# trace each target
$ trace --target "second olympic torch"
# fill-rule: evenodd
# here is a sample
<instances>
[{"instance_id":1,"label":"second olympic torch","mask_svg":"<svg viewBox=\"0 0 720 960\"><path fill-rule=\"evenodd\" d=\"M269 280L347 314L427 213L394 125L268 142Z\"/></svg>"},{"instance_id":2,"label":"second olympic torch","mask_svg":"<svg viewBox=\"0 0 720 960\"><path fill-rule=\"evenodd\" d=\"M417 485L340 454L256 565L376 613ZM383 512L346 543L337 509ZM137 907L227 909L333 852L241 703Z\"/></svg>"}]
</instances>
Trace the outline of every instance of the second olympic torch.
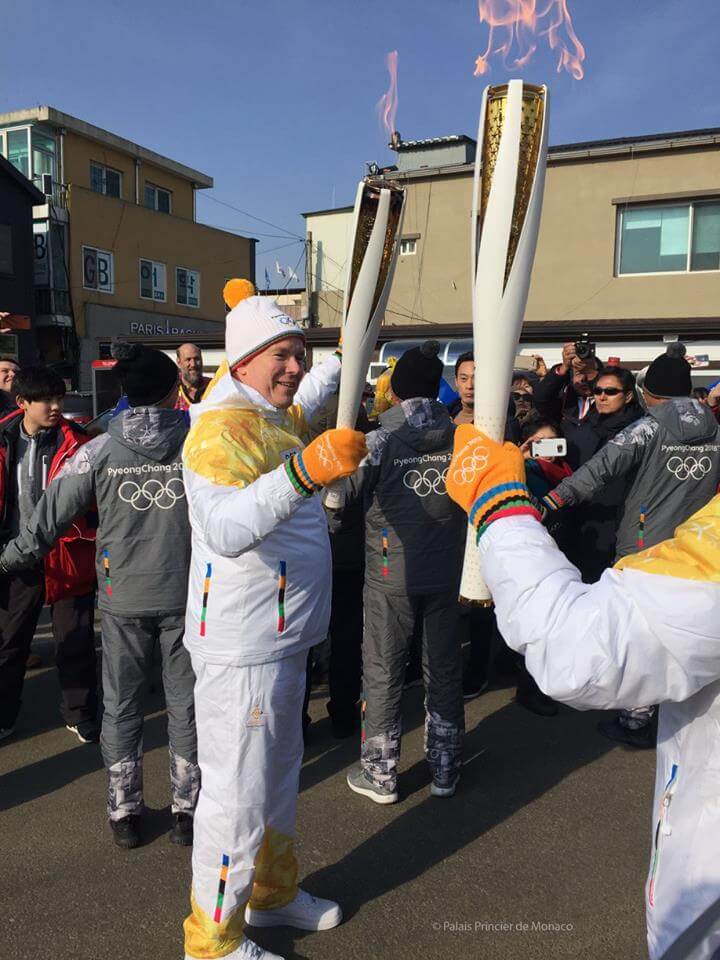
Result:
<instances>
[{"instance_id":1,"label":"second olympic torch","mask_svg":"<svg viewBox=\"0 0 720 960\"><path fill-rule=\"evenodd\" d=\"M355 428L368 368L375 348L393 276L404 209L405 193L403 189L386 181L364 180L359 183L354 210L353 231L348 256L342 329L343 357L338 403L337 426ZM325 495L325 505L331 509L340 509L345 503L343 483L330 486Z\"/></svg>"},{"instance_id":2,"label":"second olympic torch","mask_svg":"<svg viewBox=\"0 0 720 960\"><path fill-rule=\"evenodd\" d=\"M474 425L498 443L503 441L513 367L525 312L541 214L547 150L548 112L548 89L513 80L506 85L485 88L483 95L474 178L471 230L471 266L473 338L475 366L474 383ZM469 526L460 592L461 601L487 603L492 599L481 575L474 528Z\"/></svg>"}]
</instances>

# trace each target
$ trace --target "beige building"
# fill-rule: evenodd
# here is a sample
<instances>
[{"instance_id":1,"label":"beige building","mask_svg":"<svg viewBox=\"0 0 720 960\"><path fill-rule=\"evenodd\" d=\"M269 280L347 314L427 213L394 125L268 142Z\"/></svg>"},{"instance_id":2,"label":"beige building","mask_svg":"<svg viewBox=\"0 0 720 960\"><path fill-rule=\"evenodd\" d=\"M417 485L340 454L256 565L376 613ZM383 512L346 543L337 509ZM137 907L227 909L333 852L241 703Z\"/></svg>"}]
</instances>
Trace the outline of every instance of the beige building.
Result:
<instances>
[{"instance_id":1,"label":"beige building","mask_svg":"<svg viewBox=\"0 0 720 960\"><path fill-rule=\"evenodd\" d=\"M90 389L90 361L107 356L111 338L122 334L138 338L162 336L179 338L221 330L225 314L221 288L230 276L255 276L255 241L195 222L195 191L212 187L212 177L48 106L0 114L0 151L46 195L47 204L35 208L36 337L40 356L74 378L78 371L81 389Z\"/></svg>"},{"instance_id":2,"label":"beige building","mask_svg":"<svg viewBox=\"0 0 720 960\"><path fill-rule=\"evenodd\" d=\"M637 366L663 349L663 337L685 339L691 353L710 355L711 367L720 368L720 133L719 129L563 145L550 148L542 219L523 336L523 352L542 352L550 361L559 358L561 342L586 332L599 342L598 352ZM470 210L475 143L466 137L452 137L399 143L397 168L386 168L380 174L407 187L407 198L400 253L385 319L383 340L432 335L454 340L470 336ZM324 326L336 326L352 209L305 213L316 260L333 264L333 270L316 268L313 289L316 322Z\"/></svg>"}]
</instances>

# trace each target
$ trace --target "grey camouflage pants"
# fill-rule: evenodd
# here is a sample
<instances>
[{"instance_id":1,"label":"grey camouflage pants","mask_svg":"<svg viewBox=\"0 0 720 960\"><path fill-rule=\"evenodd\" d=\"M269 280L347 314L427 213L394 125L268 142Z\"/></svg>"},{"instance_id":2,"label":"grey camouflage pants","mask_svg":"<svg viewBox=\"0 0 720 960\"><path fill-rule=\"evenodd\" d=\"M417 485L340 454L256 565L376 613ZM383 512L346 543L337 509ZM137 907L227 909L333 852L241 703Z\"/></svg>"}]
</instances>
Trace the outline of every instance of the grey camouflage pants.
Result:
<instances>
[{"instance_id":1,"label":"grey camouflage pants","mask_svg":"<svg viewBox=\"0 0 720 960\"><path fill-rule=\"evenodd\" d=\"M407 657L416 622L421 623L423 676L426 694L425 753L433 779L439 786L449 786L457 779L461 764L461 750L464 731L461 638L457 592L418 596L392 596L366 583L364 598L365 622L363 642L363 727L361 747L361 763L367 775L377 783L395 789L402 731L401 700Z\"/></svg>"},{"instance_id":2,"label":"grey camouflage pants","mask_svg":"<svg viewBox=\"0 0 720 960\"><path fill-rule=\"evenodd\" d=\"M189 654L183 645L184 615L132 618L117 617L102 612L102 675L104 707L101 738L103 758L108 774L107 814L112 820L141 812L143 805L143 757L142 753L143 695L151 674L154 645L159 644L162 666L162 678L167 710L173 812L193 813L200 785L200 772L198 768L194 705L194 677Z\"/></svg>"}]
</instances>

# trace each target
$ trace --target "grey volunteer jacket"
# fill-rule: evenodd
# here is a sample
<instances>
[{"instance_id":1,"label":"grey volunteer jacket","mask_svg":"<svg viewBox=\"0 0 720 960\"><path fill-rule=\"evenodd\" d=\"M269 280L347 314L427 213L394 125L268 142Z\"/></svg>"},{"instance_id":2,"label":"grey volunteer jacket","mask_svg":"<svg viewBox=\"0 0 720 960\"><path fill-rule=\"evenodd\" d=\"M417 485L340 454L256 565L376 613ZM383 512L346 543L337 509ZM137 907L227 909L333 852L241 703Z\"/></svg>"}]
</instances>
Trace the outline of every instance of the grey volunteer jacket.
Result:
<instances>
[{"instance_id":1,"label":"grey volunteer jacket","mask_svg":"<svg viewBox=\"0 0 720 960\"><path fill-rule=\"evenodd\" d=\"M446 494L445 479L452 455L455 428L444 405L434 400L417 398L404 401L381 415L379 428L366 435L369 453L354 476L348 482L350 500L362 496L366 516L365 581L390 593L414 595L438 593L458 589L467 522L464 514Z\"/></svg>"},{"instance_id":2,"label":"grey volunteer jacket","mask_svg":"<svg viewBox=\"0 0 720 960\"><path fill-rule=\"evenodd\" d=\"M184 412L154 407L127 409L110 421L108 433L97 437L80 448L43 495L28 523L2 553L0 567L12 572L31 565L45 555L74 518L97 503L98 517L96 560L99 608L118 616L136 617L185 612L190 551L190 532L182 471L182 448L188 428Z\"/></svg>"},{"instance_id":3,"label":"grey volunteer jacket","mask_svg":"<svg viewBox=\"0 0 720 960\"><path fill-rule=\"evenodd\" d=\"M651 408L648 415L621 431L587 462L555 488L552 495L569 505L590 500L615 478L626 477L628 489L618 530L616 553L618 559L672 537L677 526L706 504L715 495L720 475L720 427L707 407L689 398L678 398Z\"/></svg>"}]
</instances>

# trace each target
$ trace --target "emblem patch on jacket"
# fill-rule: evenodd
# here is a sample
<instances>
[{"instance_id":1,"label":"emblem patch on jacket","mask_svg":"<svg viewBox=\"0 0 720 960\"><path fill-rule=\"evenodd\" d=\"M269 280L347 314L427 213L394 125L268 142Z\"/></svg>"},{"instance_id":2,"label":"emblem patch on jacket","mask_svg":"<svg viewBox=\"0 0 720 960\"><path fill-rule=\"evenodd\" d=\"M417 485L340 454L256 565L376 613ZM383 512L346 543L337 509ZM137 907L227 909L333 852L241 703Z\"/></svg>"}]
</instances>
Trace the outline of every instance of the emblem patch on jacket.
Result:
<instances>
[{"instance_id":1,"label":"emblem patch on jacket","mask_svg":"<svg viewBox=\"0 0 720 960\"><path fill-rule=\"evenodd\" d=\"M259 705L255 705L250 712L249 718L246 725L249 727L259 727L265 725L265 716Z\"/></svg>"}]
</instances>

